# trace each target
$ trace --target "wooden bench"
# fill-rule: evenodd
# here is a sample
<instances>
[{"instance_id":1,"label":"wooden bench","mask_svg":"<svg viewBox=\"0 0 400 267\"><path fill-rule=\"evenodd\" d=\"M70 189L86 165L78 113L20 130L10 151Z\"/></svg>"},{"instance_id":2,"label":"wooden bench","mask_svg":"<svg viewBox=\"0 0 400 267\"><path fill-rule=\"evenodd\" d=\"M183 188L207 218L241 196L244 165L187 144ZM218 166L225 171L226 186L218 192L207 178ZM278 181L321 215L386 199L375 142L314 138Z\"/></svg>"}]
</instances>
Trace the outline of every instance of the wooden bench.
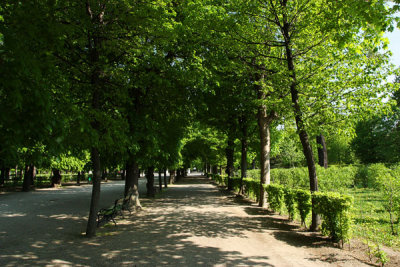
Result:
<instances>
[{"instance_id":1,"label":"wooden bench","mask_svg":"<svg viewBox=\"0 0 400 267\"><path fill-rule=\"evenodd\" d=\"M97 214L97 227L98 227L106 223L111 220L112 220L115 225L116 225L116 222L114 218L119 215L123 215L122 212L123 204L124 198L115 200L114 205L108 208L101 208Z\"/></svg>"},{"instance_id":2,"label":"wooden bench","mask_svg":"<svg viewBox=\"0 0 400 267\"><path fill-rule=\"evenodd\" d=\"M131 210L133 190L130 190L127 195L126 197L115 200L114 205L107 208L101 208L97 214L97 227L98 227L106 223L111 220L116 225L115 217L119 215L123 217L123 212L124 210L128 210L131 215Z\"/></svg>"}]
</instances>

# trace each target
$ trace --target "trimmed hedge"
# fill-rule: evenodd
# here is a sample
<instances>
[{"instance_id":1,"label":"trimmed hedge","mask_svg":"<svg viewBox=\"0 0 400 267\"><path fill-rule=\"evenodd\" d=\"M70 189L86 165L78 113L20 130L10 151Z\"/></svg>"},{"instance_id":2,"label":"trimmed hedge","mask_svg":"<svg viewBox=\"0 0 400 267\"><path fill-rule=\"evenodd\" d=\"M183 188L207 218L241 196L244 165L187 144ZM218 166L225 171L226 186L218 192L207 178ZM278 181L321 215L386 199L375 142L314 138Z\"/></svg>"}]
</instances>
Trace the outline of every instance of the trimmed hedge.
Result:
<instances>
[{"instance_id":1,"label":"trimmed hedge","mask_svg":"<svg viewBox=\"0 0 400 267\"><path fill-rule=\"evenodd\" d=\"M340 241L338 240L346 241L350 239L351 235L351 216L350 212L352 207L353 202L353 198L351 196L341 195L335 192L323 193L319 192L315 192L312 196L315 204L315 212L321 215L323 221L321 226L323 234L331 237L335 241Z\"/></svg>"},{"instance_id":2,"label":"trimmed hedge","mask_svg":"<svg viewBox=\"0 0 400 267\"><path fill-rule=\"evenodd\" d=\"M280 213L285 206L289 214L289 219L293 219L297 211L301 219L301 225L306 226L305 222L311 211L313 199L315 206L315 212L321 215L323 221L321 226L323 234L331 237L335 241L348 241L351 236L351 219L350 212L352 207L353 201L352 197L334 192L323 193L319 192L310 193L310 191L301 189L293 189L289 187L278 184L272 184L264 186L268 196L267 200L271 209ZM244 193L250 198L257 200L261 181L249 178L243 178ZM222 177L219 175L213 175L211 176L218 184L227 185L227 177ZM233 189L238 192L240 184L240 177L232 177Z\"/></svg>"},{"instance_id":3,"label":"trimmed hedge","mask_svg":"<svg viewBox=\"0 0 400 267\"><path fill-rule=\"evenodd\" d=\"M311 192L309 191L303 190L301 189L292 190L295 192L295 197L297 205L297 209L299 213L301 220L301 225L304 225L306 228L306 219L309 214L310 214L312 207L311 196Z\"/></svg>"},{"instance_id":4,"label":"trimmed hedge","mask_svg":"<svg viewBox=\"0 0 400 267\"><path fill-rule=\"evenodd\" d=\"M269 206L273 211L281 213L283 207L284 201L284 188L282 185L274 184L270 184L268 185L264 185L264 187L267 193L267 200L269 204Z\"/></svg>"}]
</instances>

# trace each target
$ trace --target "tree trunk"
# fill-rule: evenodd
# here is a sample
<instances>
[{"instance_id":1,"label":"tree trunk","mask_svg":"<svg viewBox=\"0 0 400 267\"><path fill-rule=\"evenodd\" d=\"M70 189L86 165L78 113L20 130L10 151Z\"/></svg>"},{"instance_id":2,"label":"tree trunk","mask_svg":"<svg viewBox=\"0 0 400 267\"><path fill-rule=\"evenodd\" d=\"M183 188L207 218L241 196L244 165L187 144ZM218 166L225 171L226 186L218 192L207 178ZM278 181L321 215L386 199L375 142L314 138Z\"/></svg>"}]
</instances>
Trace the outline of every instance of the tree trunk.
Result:
<instances>
[{"instance_id":1,"label":"tree trunk","mask_svg":"<svg viewBox=\"0 0 400 267\"><path fill-rule=\"evenodd\" d=\"M18 174L18 165L16 165L15 168L15 174L14 172L15 176L14 174L14 180L17 180Z\"/></svg>"},{"instance_id":2,"label":"tree trunk","mask_svg":"<svg viewBox=\"0 0 400 267\"><path fill-rule=\"evenodd\" d=\"M4 176L5 180L10 180L10 169L12 168L7 167L5 170L5 178Z\"/></svg>"},{"instance_id":3,"label":"tree trunk","mask_svg":"<svg viewBox=\"0 0 400 267\"><path fill-rule=\"evenodd\" d=\"M155 197L154 179L154 167L149 167L147 170L146 177L147 181L146 185L147 191L147 197Z\"/></svg>"},{"instance_id":4,"label":"tree trunk","mask_svg":"<svg viewBox=\"0 0 400 267\"><path fill-rule=\"evenodd\" d=\"M139 196L139 192L138 187L139 183L140 171L136 162L133 155L130 155L129 158L128 162L126 164L126 174L124 196L128 196L130 190L131 192L132 190L132 195L134 198L135 211L142 208L140 203Z\"/></svg>"},{"instance_id":5,"label":"tree trunk","mask_svg":"<svg viewBox=\"0 0 400 267\"><path fill-rule=\"evenodd\" d=\"M313 192L318 191L318 186L316 170L314 157L308 135L305 128L303 118L302 112L299 101L299 93L297 89L297 85L296 74L293 55L290 40L291 36L289 32L290 26L285 15L284 20L285 22L282 29L284 34L285 42L286 59L291 78L290 89L293 110L295 118L298 133L300 138L307 164L309 174L310 186L310 191ZM313 200L312 204L313 208L312 217L312 222L310 230L315 231L318 229L320 222L319 216L314 212L315 208L314 209L315 204Z\"/></svg>"},{"instance_id":6,"label":"tree trunk","mask_svg":"<svg viewBox=\"0 0 400 267\"><path fill-rule=\"evenodd\" d=\"M28 165L26 165L25 170L23 182L23 186L22 190L25 192L27 192L29 191L32 184L33 177L34 171L34 165L32 164Z\"/></svg>"},{"instance_id":7,"label":"tree trunk","mask_svg":"<svg viewBox=\"0 0 400 267\"><path fill-rule=\"evenodd\" d=\"M265 207L266 203L266 193L264 187L264 185L270 184L270 152L271 148L270 137L270 125L273 120L278 116L273 110L268 113L267 108L263 102L258 108L257 118L258 122L260 138L260 162L261 166L260 171L260 192L258 200L260 207ZM264 77L264 73L257 78L261 83L256 85L257 92L257 96L258 100L266 100L266 94L263 87Z\"/></svg>"},{"instance_id":8,"label":"tree trunk","mask_svg":"<svg viewBox=\"0 0 400 267\"><path fill-rule=\"evenodd\" d=\"M36 175L37 169L35 166L32 166L32 174L30 176L31 180L30 180L32 187L34 184L34 180L36 179Z\"/></svg>"},{"instance_id":9,"label":"tree trunk","mask_svg":"<svg viewBox=\"0 0 400 267\"><path fill-rule=\"evenodd\" d=\"M6 172L5 168L1 168L0 181L0 185L4 185L5 179L5 170Z\"/></svg>"},{"instance_id":10,"label":"tree trunk","mask_svg":"<svg viewBox=\"0 0 400 267\"><path fill-rule=\"evenodd\" d=\"M169 183L172 184L175 182L175 170L170 170L170 176Z\"/></svg>"},{"instance_id":11,"label":"tree trunk","mask_svg":"<svg viewBox=\"0 0 400 267\"><path fill-rule=\"evenodd\" d=\"M321 167L328 168L328 157L326 144L324 136L321 133L320 135L316 137L317 141L318 149L318 156L319 164Z\"/></svg>"},{"instance_id":12,"label":"tree trunk","mask_svg":"<svg viewBox=\"0 0 400 267\"><path fill-rule=\"evenodd\" d=\"M228 176L228 182L227 189L229 190L233 190L233 184L232 180L234 169L234 141L232 136L228 136L227 149L226 147L225 153L226 151L227 165L226 172Z\"/></svg>"},{"instance_id":13,"label":"tree trunk","mask_svg":"<svg viewBox=\"0 0 400 267\"><path fill-rule=\"evenodd\" d=\"M96 223L99 204L101 188L101 175L102 177L100 156L99 152L97 148L92 148L91 153L91 158L93 169L93 176L92 181L93 185L92 187L92 191L89 216L86 231L86 237L92 237L95 235L97 226Z\"/></svg>"},{"instance_id":14,"label":"tree trunk","mask_svg":"<svg viewBox=\"0 0 400 267\"><path fill-rule=\"evenodd\" d=\"M81 176L82 178L82 172L80 171L78 171L77 180L77 185L80 186Z\"/></svg>"},{"instance_id":15,"label":"tree trunk","mask_svg":"<svg viewBox=\"0 0 400 267\"><path fill-rule=\"evenodd\" d=\"M52 170L53 174L53 177L52 175L51 182L52 182L51 185L52 187L56 187L57 185L60 186L61 184L61 179L62 179L60 170L56 169L54 169Z\"/></svg>"},{"instance_id":16,"label":"tree trunk","mask_svg":"<svg viewBox=\"0 0 400 267\"><path fill-rule=\"evenodd\" d=\"M162 189L162 172L160 168L158 172L159 186L159 190L161 193Z\"/></svg>"},{"instance_id":17,"label":"tree trunk","mask_svg":"<svg viewBox=\"0 0 400 267\"><path fill-rule=\"evenodd\" d=\"M167 188L168 187L167 176L167 169L164 169L164 187Z\"/></svg>"},{"instance_id":18,"label":"tree trunk","mask_svg":"<svg viewBox=\"0 0 400 267\"><path fill-rule=\"evenodd\" d=\"M107 183L107 178L108 174L107 173L107 169L104 169L102 172L101 179L106 181Z\"/></svg>"},{"instance_id":19,"label":"tree trunk","mask_svg":"<svg viewBox=\"0 0 400 267\"><path fill-rule=\"evenodd\" d=\"M218 166L217 165L213 165L211 169L213 175L214 174L218 174Z\"/></svg>"},{"instance_id":20,"label":"tree trunk","mask_svg":"<svg viewBox=\"0 0 400 267\"><path fill-rule=\"evenodd\" d=\"M247 150L248 146L247 135L247 126L246 126L244 117L243 116L240 122L242 130L241 145L241 177L239 191L238 193L241 194L243 193L243 178L247 177Z\"/></svg>"},{"instance_id":21,"label":"tree trunk","mask_svg":"<svg viewBox=\"0 0 400 267\"><path fill-rule=\"evenodd\" d=\"M264 186L270 184L270 150L271 146L270 139L270 123L272 120L272 118L266 114L266 110L265 106L259 107L258 116L258 121L260 137L261 153L260 161L261 167L260 185L259 204L260 207L265 207L266 203L266 194Z\"/></svg>"}]
</instances>

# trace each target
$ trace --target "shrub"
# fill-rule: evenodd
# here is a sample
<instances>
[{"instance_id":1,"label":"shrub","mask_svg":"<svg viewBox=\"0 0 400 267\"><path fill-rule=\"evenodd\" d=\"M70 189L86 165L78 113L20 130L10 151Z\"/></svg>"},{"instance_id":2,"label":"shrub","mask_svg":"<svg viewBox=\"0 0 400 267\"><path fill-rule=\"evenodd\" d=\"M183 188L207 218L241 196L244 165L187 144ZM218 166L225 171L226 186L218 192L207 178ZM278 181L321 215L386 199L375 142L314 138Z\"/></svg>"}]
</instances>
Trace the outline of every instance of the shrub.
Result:
<instances>
[{"instance_id":1,"label":"shrub","mask_svg":"<svg viewBox=\"0 0 400 267\"><path fill-rule=\"evenodd\" d=\"M350 165L348 166L331 166L326 169L317 165L317 169L318 181L320 190L325 192L332 191L341 191L347 188L354 187L356 173L359 167Z\"/></svg>"},{"instance_id":2,"label":"shrub","mask_svg":"<svg viewBox=\"0 0 400 267\"><path fill-rule=\"evenodd\" d=\"M233 191L238 192L240 187L240 182L241 178L239 177L233 177L231 178Z\"/></svg>"},{"instance_id":3,"label":"shrub","mask_svg":"<svg viewBox=\"0 0 400 267\"><path fill-rule=\"evenodd\" d=\"M339 194L334 192L324 193L318 192L314 192L312 196L314 203L315 212L321 215L323 221L321 226L323 234L331 237L335 241L340 241L338 240L346 241L350 239L351 231L351 220L350 211L353 202L353 198L349 196Z\"/></svg>"},{"instance_id":4,"label":"shrub","mask_svg":"<svg viewBox=\"0 0 400 267\"><path fill-rule=\"evenodd\" d=\"M260 188L260 181L258 180L253 179L249 178L245 178L243 179L244 191L245 195L246 195L250 198L255 200L259 200L258 199Z\"/></svg>"},{"instance_id":5,"label":"shrub","mask_svg":"<svg viewBox=\"0 0 400 267\"><path fill-rule=\"evenodd\" d=\"M282 207L283 207L284 193L284 188L282 185L274 184L270 184L268 185L264 185L264 187L268 195L268 202L270 207L273 211L281 213Z\"/></svg>"},{"instance_id":6,"label":"shrub","mask_svg":"<svg viewBox=\"0 0 400 267\"><path fill-rule=\"evenodd\" d=\"M306 224L305 222L307 217L311 211L312 206L311 201L311 193L308 191L300 189L296 189L298 190L294 190L296 202L297 202L297 208L299 212L301 220L301 225L304 225L306 228Z\"/></svg>"},{"instance_id":7,"label":"shrub","mask_svg":"<svg viewBox=\"0 0 400 267\"><path fill-rule=\"evenodd\" d=\"M289 220L294 220L295 210L296 194L294 190L289 188L284 188L284 202L288 212L289 218Z\"/></svg>"},{"instance_id":8,"label":"shrub","mask_svg":"<svg viewBox=\"0 0 400 267\"><path fill-rule=\"evenodd\" d=\"M360 166L355 176L355 185L360 187L369 188L376 188L380 185L378 183L379 177L380 177L391 171L385 165L381 163L376 163L378 164L375 164Z\"/></svg>"}]
</instances>

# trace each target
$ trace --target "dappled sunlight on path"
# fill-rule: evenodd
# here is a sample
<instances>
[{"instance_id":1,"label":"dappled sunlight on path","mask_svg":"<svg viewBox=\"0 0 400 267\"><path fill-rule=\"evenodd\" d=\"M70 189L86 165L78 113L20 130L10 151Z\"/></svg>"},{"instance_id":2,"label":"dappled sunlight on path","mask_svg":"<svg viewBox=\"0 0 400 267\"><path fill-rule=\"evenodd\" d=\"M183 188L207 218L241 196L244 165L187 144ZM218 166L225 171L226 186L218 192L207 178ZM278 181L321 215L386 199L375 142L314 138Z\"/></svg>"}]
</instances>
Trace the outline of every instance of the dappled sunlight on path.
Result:
<instances>
[{"instance_id":1,"label":"dappled sunlight on path","mask_svg":"<svg viewBox=\"0 0 400 267\"><path fill-rule=\"evenodd\" d=\"M283 218L272 214L228 193L221 191L206 178L193 176L185 179L163 191L156 199L142 199L143 211L131 215L127 214L117 220L117 226L111 224L99 229L96 238L88 239L80 235L80 230L85 222L84 216L74 211L76 203L71 202L70 211L52 209L48 213L40 208L50 204L37 202L35 206L36 214L23 209L13 214L11 209L2 217L4 222L17 223L19 227L29 228L29 224L23 225L24 212L41 220L40 225L34 224L35 228L25 231L23 240L4 242L0 245L0 266L7 266L148 266L314 266L362 266L362 263L344 255L341 251L333 247L326 239L308 234L298 232L298 226L289 223ZM66 201L71 201L82 192L74 192ZM5 230L0 230L0 239ZM56 194L50 199L58 199ZM19 229L11 227L15 232Z\"/></svg>"}]
</instances>

